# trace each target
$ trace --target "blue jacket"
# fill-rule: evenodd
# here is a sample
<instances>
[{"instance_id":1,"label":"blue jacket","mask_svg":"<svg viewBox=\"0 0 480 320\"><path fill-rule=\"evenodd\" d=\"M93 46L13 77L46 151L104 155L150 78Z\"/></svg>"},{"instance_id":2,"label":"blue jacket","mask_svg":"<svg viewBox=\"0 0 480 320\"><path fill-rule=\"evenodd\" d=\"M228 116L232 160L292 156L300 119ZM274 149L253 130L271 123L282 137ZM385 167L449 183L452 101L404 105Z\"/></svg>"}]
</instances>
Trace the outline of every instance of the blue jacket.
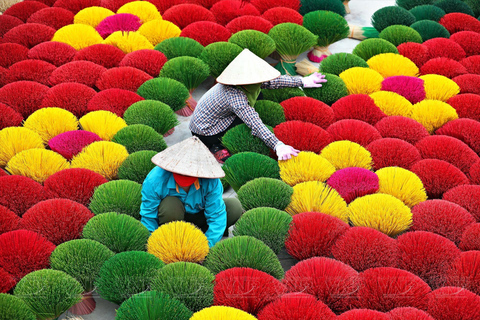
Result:
<instances>
[{"instance_id":1,"label":"blue jacket","mask_svg":"<svg viewBox=\"0 0 480 320\"><path fill-rule=\"evenodd\" d=\"M173 196L179 198L185 206L186 214L196 214L203 210L209 227L205 234L211 247L221 240L226 228L227 220L226 208L222 197L223 193L223 187L219 179L207 179L199 178L199 186L198 190L193 184L189 190L188 194L181 188L177 186L172 173L156 166L148 175L144 181L142 190L141 221L151 233L158 228L158 208L162 200L168 196Z\"/></svg>"}]
</instances>

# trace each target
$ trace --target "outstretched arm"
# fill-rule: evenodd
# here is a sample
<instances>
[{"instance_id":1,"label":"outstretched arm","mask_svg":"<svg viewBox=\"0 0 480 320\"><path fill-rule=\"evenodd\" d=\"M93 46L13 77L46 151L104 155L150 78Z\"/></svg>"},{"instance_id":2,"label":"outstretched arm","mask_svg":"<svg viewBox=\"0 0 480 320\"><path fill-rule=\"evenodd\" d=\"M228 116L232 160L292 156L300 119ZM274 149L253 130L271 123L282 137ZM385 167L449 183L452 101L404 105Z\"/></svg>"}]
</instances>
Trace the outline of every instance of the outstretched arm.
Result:
<instances>
[{"instance_id":1,"label":"outstretched arm","mask_svg":"<svg viewBox=\"0 0 480 320\"><path fill-rule=\"evenodd\" d=\"M289 75L283 75L273 80L266 82L264 82L261 86L262 89L277 89L291 87L302 87L303 85L301 78L288 76Z\"/></svg>"},{"instance_id":2,"label":"outstretched arm","mask_svg":"<svg viewBox=\"0 0 480 320\"><path fill-rule=\"evenodd\" d=\"M252 134L257 137L261 139L266 145L274 150L279 141L276 137L263 123L255 109L249 105L246 96L238 90L238 94L235 95L230 102L230 106L232 111L252 130Z\"/></svg>"},{"instance_id":3,"label":"outstretched arm","mask_svg":"<svg viewBox=\"0 0 480 320\"><path fill-rule=\"evenodd\" d=\"M290 87L301 87L310 88L321 87L323 83L327 82L324 75L320 73L316 72L309 76L301 78L297 77L293 77L286 75L281 76L273 80L266 82L262 84L261 88L266 89L276 89Z\"/></svg>"},{"instance_id":4,"label":"outstretched arm","mask_svg":"<svg viewBox=\"0 0 480 320\"><path fill-rule=\"evenodd\" d=\"M293 156L297 156L300 151L293 148L293 147L286 145L282 142L264 125L255 109L253 108L243 99L235 99L235 104L232 104L234 111L241 120L252 130L252 134L258 137L264 141L266 145L275 151L277 155L279 160L285 160L289 159Z\"/></svg>"}]
</instances>

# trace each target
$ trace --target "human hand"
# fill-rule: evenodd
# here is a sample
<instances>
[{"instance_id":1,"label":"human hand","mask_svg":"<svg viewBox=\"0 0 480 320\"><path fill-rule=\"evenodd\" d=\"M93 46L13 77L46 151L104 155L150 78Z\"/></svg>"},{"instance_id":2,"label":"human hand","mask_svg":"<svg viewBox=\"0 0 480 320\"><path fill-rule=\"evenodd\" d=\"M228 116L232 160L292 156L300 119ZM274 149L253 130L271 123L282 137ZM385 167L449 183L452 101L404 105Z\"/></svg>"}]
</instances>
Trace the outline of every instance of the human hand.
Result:
<instances>
[{"instance_id":1,"label":"human hand","mask_svg":"<svg viewBox=\"0 0 480 320\"><path fill-rule=\"evenodd\" d=\"M292 147L288 145L282 143L278 145L275 150L278 158L278 160L286 160L291 159L292 155L295 156L297 156L300 151L295 149Z\"/></svg>"},{"instance_id":2,"label":"human hand","mask_svg":"<svg viewBox=\"0 0 480 320\"><path fill-rule=\"evenodd\" d=\"M302 78L302 80L304 88L317 88L322 87L322 83L326 83L327 81L325 78L325 76L318 72L315 72L309 76Z\"/></svg>"}]
</instances>

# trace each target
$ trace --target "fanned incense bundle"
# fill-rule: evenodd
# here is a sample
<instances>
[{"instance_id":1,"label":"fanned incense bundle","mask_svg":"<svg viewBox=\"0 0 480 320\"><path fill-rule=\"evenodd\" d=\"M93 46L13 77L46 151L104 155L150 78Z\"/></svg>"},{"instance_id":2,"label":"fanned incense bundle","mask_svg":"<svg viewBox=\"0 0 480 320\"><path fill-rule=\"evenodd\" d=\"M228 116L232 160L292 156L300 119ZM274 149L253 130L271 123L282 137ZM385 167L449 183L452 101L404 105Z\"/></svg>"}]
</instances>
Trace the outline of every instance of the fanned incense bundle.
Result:
<instances>
[{"instance_id":1,"label":"fanned incense bundle","mask_svg":"<svg viewBox=\"0 0 480 320\"><path fill-rule=\"evenodd\" d=\"M208 240L201 230L189 223L182 221L174 221L161 226L149 237L147 245L147 251L154 255L167 264L180 261L197 263L203 261L209 252Z\"/></svg>"},{"instance_id":2,"label":"fanned incense bundle","mask_svg":"<svg viewBox=\"0 0 480 320\"><path fill-rule=\"evenodd\" d=\"M97 134L101 139L109 141L113 138L118 131L127 126L126 121L113 113L109 111L100 110L96 111L90 112L79 120L80 124L84 130Z\"/></svg>"},{"instance_id":3,"label":"fanned incense bundle","mask_svg":"<svg viewBox=\"0 0 480 320\"><path fill-rule=\"evenodd\" d=\"M236 0L220 0L214 4L210 10L215 17L217 22L222 25L226 26L225 25L236 18L242 16L259 16L260 13L256 7L249 3L244 1Z\"/></svg>"},{"instance_id":4,"label":"fanned incense bundle","mask_svg":"<svg viewBox=\"0 0 480 320\"><path fill-rule=\"evenodd\" d=\"M154 47L150 41L144 36L138 32L128 32L116 31L106 38L101 44L107 44L112 45L120 49L126 54L135 51L145 49L153 49Z\"/></svg>"},{"instance_id":5,"label":"fanned incense bundle","mask_svg":"<svg viewBox=\"0 0 480 320\"><path fill-rule=\"evenodd\" d=\"M167 78L159 78L161 77L149 80L145 82L138 88L137 93L144 98L148 100L156 100L164 103L169 106L172 110L176 112L185 107L187 99L189 98L189 92L187 88L181 83L173 79Z\"/></svg>"},{"instance_id":6,"label":"fanned incense bundle","mask_svg":"<svg viewBox=\"0 0 480 320\"><path fill-rule=\"evenodd\" d=\"M99 274L95 282L97 290L101 297L116 304L121 304L135 294L143 292L149 289L150 283L157 273L165 264L159 259L153 255L146 252L136 251L129 251L117 254L107 260L100 269Z\"/></svg>"},{"instance_id":7,"label":"fanned incense bundle","mask_svg":"<svg viewBox=\"0 0 480 320\"><path fill-rule=\"evenodd\" d=\"M373 69L358 67L354 67L342 72L339 76L344 82L347 88L349 94L371 94L381 90L382 82L384 78L381 74Z\"/></svg>"},{"instance_id":8,"label":"fanned incense bundle","mask_svg":"<svg viewBox=\"0 0 480 320\"><path fill-rule=\"evenodd\" d=\"M107 44L96 44L83 49L75 53L73 60L84 60L93 62L99 65L103 66L108 69L109 68L118 67L121 60L125 57L125 53L121 50L115 46Z\"/></svg>"},{"instance_id":9,"label":"fanned incense bundle","mask_svg":"<svg viewBox=\"0 0 480 320\"><path fill-rule=\"evenodd\" d=\"M2 86L10 82L26 80L27 81L34 81L49 86L49 78L52 73L56 70L55 66L47 62L40 60L29 59L17 62L8 68L8 73L2 76L2 83L3 82Z\"/></svg>"},{"instance_id":10,"label":"fanned incense bundle","mask_svg":"<svg viewBox=\"0 0 480 320\"><path fill-rule=\"evenodd\" d=\"M313 11L315 12L310 12L304 16L303 23L304 27L306 28L314 34L318 36L317 44L311 52L309 52L308 57L312 62L319 62L331 54L330 50L328 49L329 45L342 39L347 38L350 31L346 20L340 15L330 11Z\"/></svg>"},{"instance_id":11,"label":"fanned incense bundle","mask_svg":"<svg viewBox=\"0 0 480 320\"><path fill-rule=\"evenodd\" d=\"M318 37L302 26L292 23L283 23L277 25L271 29L268 35L275 41L277 50L281 57L280 62L274 67L283 74L296 75L295 66L296 58L302 53L317 43Z\"/></svg>"},{"instance_id":12,"label":"fanned incense bundle","mask_svg":"<svg viewBox=\"0 0 480 320\"><path fill-rule=\"evenodd\" d=\"M185 3L183 4L177 4L165 11L162 16L163 20L169 21L177 25L180 29L184 29L186 27L190 24L199 21L207 21L216 22L215 18L212 12L205 8L199 5L191 3Z\"/></svg>"},{"instance_id":13,"label":"fanned incense bundle","mask_svg":"<svg viewBox=\"0 0 480 320\"><path fill-rule=\"evenodd\" d=\"M58 67L73 60L74 57L77 52L73 47L67 44L59 42L45 42L36 46L28 51L28 58L33 59L37 59L45 61L50 63Z\"/></svg>"},{"instance_id":14,"label":"fanned incense bundle","mask_svg":"<svg viewBox=\"0 0 480 320\"><path fill-rule=\"evenodd\" d=\"M252 314L256 314L265 306L279 297L286 292L286 288L279 280L264 272L250 268L231 268L218 273L215 278L214 295L214 304L234 307Z\"/></svg>"},{"instance_id":15,"label":"fanned incense bundle","mask_svg":"<svg viewBox=\"0 0 480 320\"><path fill-rule=\"evenodd\" d=\"M88 208L74 201L66 199L49 199L38 203L32 207L22 216L21 228L38 233L56 245L72 240L81 238L83 229L85 225L94 215Z\"/></svg>"},{"instance_id":16,"label":"fanned incense bundle","mask_svg":"<svg viewBox=\"0 0 480 320\"><path fill-rule=\"evenodd\" d=\"M123 13L127 13L135 15L139 17L143 23L162 18L156 7L151 3L147 1L133 1L127 3L122 6L117 10L117 14Z\"/></svg>"},{"instance_id":17,"label":"fanned incense bundle","mask_svg":"<svg viewBox=\"0 0 480 320\"><path fill-rule=\"evenodd\" d=\"M426 95L426 99L439 100L444 102L455 96L460 93L460 88L453 80L441 75L431 74L420 76L420 79L424 80L424 84Z\"/></svg>"},{"instance_id":18,"label":"fanned incense bundle","mask_svg":"<svg viewBox=\"0 0 480 320\"><path fill-rule=\"evenodd\" d=\"M40 135L34 131L24 127L8 127L0 131L0 166L4 167L15 155L22 151L35 148L37 149L41 149L45 148L43 141Z\"/></svg>"},{"instance_id":19,"label":"fanned incense bundle","mask_svg":"<svg viewBox=\"0 0 480 320\"><path fill-rule=\"evenodd\" d=\"M74 17L74 24L84 24L89 25L95 28L97 27L99 23L109 16L113 16L115 13L108 9L102 7L94 6L90 7L80 10Z\"/></svg>"},{"instance_id":20,"label":"fanned incense bundle","mask_svg":"<svg viewBox=\"0 0 480 320\"><path fill-rule=\"evenodd\" d=\"M373 228L390 236L394 236L407 230L412 223L412 214L409 208L400 200L390 195L384 194L372 194L354 200L348 207L349 215L349 219L354 226L361 226Z\"/></svg>"},{"instance_id":21,"label":"fanned incense bundle","mask_svg":"<svg viewBox=\"0 0 480 320\"><path fill-rule=\"evenodd\" d=\"M376 71L381 74L385 78L395 76L408 76L415 77L419 75L419 70L417 66L409 59L401 55L392 53L383 53L370 58L367 62L370 68Z\"/></svg>"},{"instance_id":22,"label":"fanned incense bundle","mask_svg":"<svg viewBox=\"0 0 480 320\"><path fill-rule=\"evenodd\" d=\"M292 221L292 217L287 213L274 208L261 207L245 212L242 216L235 224L233 232L234 236L252 236L266 243L277 255L283 247L289 230L289 225Z\"/></svg>"},{"instance_id":23,"label":"fanned incense bundle","mask_svg":"<svg viewBox=\"0 0 480 320\"><path fill-rule=\"evenodd\" d=\"M213 291L215 276L206 268L196 263L188 262L176 262L167 265L159 271L156 277L152 280L151 289L158 291L163 292L184 303L186 307L195 312L211 306L213 302L214 295Z\"/></svg>"},{"instance_id":24,"label":"fanned incense bundle","mask_svg":"<svg viewBox=\"0 0 480 320\"><path fill-rule=\"evenodd\" d=\"M349 167L358 167L370 170L372 167L372 160L370 152L366 149L358 144L353 142L343 140L345 141L339 141L333 142L328 145L324 148L320 154L322 156L332 164L337 170L342 169Z\"/></svg>"},{"instance_id":25,"label":"fanned incense bundle","mask_svg":"<svg viewBox=\"0 0 480 320\"><path fill-rule=\"evenodd\" d=\"M289 206L284 210L293 216L305 212L321 212L334 217L338 218L344 222L348 222L348 213L347 204L337 191L326 184L318 181L310 181L306 182L300 183L293 187L293 191L292 200Z\"/></svg>"},{"instance_id":26,"label":"fanned incense bundle","mask_svg":"<svg viewBox=\"0 0 480 320\"><path fill-rule=\"evenodd\" d=\"M3 188L0 189L0 205L5 207L19 216L21 216L32 206L41 201L45 200L46 191L42 185L29 178L17 175L8 175L0 177ZM45 260L49 260L47 256ZM5 265L1 266L5 269ZM48 266L47 262L46 266Z\"/></svg>"},{"instance_id":27,"label":"fanned incense bundle","mask_svg":"<svg viewBox=\"0 0 480 320\"><path fill-rule=\"evenodd\" d=\"M97 242L102 244L115 253L130 251L144 251L150 233L141 222L132 217L125 214L119 214L115 212L107 212L98 215L89 220L83 230L83 238Z\"/></svg>"},{"instance_id":28,"label":"fanned incense bundle","mask_svg":"<svg viewBox=\"0 0 480 320\"><path fill-rule=\"evenodd\" d=\"M162 52L168 59L171 59L182 56L189 56L193 57L198 58L205 48L199 43L193 39L185 37L174 37L165 40L155 46L155 50Z\"/></svg>"},{"instance_id":29,"label":"fanned incense bundle","mask_svg":"<svg viewBox=\"0 0 480 320\"><path fill-rule=\"evenodd\" d=\"M32 272L26 275L17 285L14 290L14 295L22 298L32 311L37 315L37 319L56 319L64 312L81 300L83 289L81 284L72 277L63 272L49 269L44 269Z\"/></svg>"},{"instance_id":30,"label":"fanned incense bundle","mask_svg":"<svg viewBox=\"0 0 480 320\"><path fill-rule=\"evenodd\" d=\"M378 170L376 173L379 179L379 193L389 194L404 202L410 209L419 203L427 200L427 195L422 182L419 177L412 172L403 168L395 167L388 167Z\"/></svg>"},{"instance_id":31,"label":"fanned incense bundle","mask_svg":"<svg viewBox=\"0 0 480 320\"><path fill-rule=\"evenodd\" d=\"M92 45L102 43L103 39L97 31L92 27L88 25L78 24L71 24L73 25L68 25L56 31L51 41L60 42L68 44L78 50L88 47Z\"/></svg>"},{"instance_id":32,"label":"fanned incense bundle","mask_svg":"<svg viewBox=\"0 0 480 320\"><path fill-rule=\"evenodd\" d=\"M150 291L145 291L134 295L124 302L117 311L116 318L118 320L152 319L173 320L186 320L190 319L193 313L180 301L163 292L154 290Z\"/></svg>"},{"instance_id":33,"label":"fanned incense bundle","mask_svg":"<svg viewBox=\"0 0 480 320\"><path fill-rule=\"evenodd\" d=\"M158 133L152 128L146 125L140 124L133 124L135 125L130 125L118 131L112 139L112 143L113 142L120 144L126 147L126 148L129 153L133 153L138 151L149 150L153 150L159 152L166 150L167 146L162 136Z\"/></svg>"},{"instance_id":34,"label":"fanned incense bundle","mask_svg":"<svg viewBox=\"0 0 480 320\"><path fill-rule=\"evenodd\" d=\"M230 63L241 53L242 49L241 47L233 43L220 41L218 42L212 43L206 46L203 51L199 57L202 60L208 65L210 69L210 73L213 77L217 78Z\"/></svg>"},{"instance_id":35,"label":"fanned incense bundle","mask_svg":"<svg viewBox=\"0 0 480 320\"><path fill-rule=\"evenodd\" d=\"M120 167L118 173L119 179L130 180L142 184L148 174L155 166L151 161L151 158L157 154L157 152L150 150L143 150L145 151L140 151L130 154Z\"/></svg>"},{"instance_id":36,"label":"fanned incense bundle","mask_svg":"<svg viewBox=\"0 0 480 320\"><path fill-rule=\"evenodd\" d=\"M70 167L70 165L65 158L54 152L54 151L42 149L29 149L16 154L8 163L6 169L9 172L14 175L20 175L28 177L42 184L48 177L57 172Z\"/></svg>"},{"instance_id":37,"label":"fanned incense bundle","mask_svg":"<svg viewBox=\"0 0 480 320\"><path fill-rule=\"evenodd\" d=\"M186 116L192 115L197 103L192 96L192 92L205 80L206 80L210 73L210 69L208 65L199 58L190 57L184 56L186 57L178 57L167 61L160 72L160 77L167 77L178 81L185 85L189 91L190 95L189 99L187 101L187 106L181 109L181 115Z\"/></svg>"},{"instance_id":38,"label":"fanned incense bundle","mask_svg":"<svg viewBox=\"0 0 480 320\"><path fill-rule=\"evenodd\" d=\"M0 312L5 319L16 319L33 320L37 319L35 315L28 306L22 299L12 295L4 293L0 293ZM2 277L5 281L4 285L8 285L13 287L15 285L15 281L11 279L9 280ZM1 269L2 271L2 275L6 272Z\"/></svg>"},{"instance_id":39,"label":"fanned incense bundle","mask_svg":"<svg viewBox=\"0 0 480 320\"><path fill-rule=\"evenodd\" d=\"M411 28L415 29L421 36L424 42L425 41L438 37L449 38L450 34L445 27L444 27L437 22L428 20L421 20L423 21L418 21L412 24Z\"/></svg>"},{"instance_id":40,"label":"fanned incense bundle","mask_svg":"<svg viewBox=\"0 0 480 320\"><path fill-rule=\"evenodd\" d=\"M7 6L6 10L1 10L5 14L19 19L25 23L31 15L38 11L48 7L47 5L38 1L36 1L32 3L22 3L24 2L12 3Z\"/></svg>"},{"instance_id":41,"label":"fanned incense bundle","mask_svg":"<svg viewBox=\"0 0 480 320\"><path fill-rule=\"evenodd\" d=\"M83 287L86 293L94 290L94 280L104 262L115 254L105 246L98 242L87 239L78 239L63 243L54 250L50 258L52 269L63 271L76 279Z\"/></svg>"},{"instance_id":42,"label":"fanned incense bundle","mask_svg":"<svg viewBox=\"0 0 480 320\"><path fill-rule=\"evenodd\" d=\"M20 113L19 113L10 107L2 103L0 103L0 130L1 130L8 127L16 127L21 126L23 119L23 118Z\"/></svg>"},{"instance_id":43,"label":"fanned incense bundle","mask_svg":"<svg viewBox=\"0 0 480 320\"><path fill-rule=\"evenodd\" d=\"M289 205L293 191L293 189L285 183L277 179L262 177L249 181L240 188L237 193L242 206L246 210L248 210L260 207L269 207L284 210Z\"/></svg>"},{"instance_id":44,"label":"fanned incense bundle","mask_svg":"<svg viewBox=\"0 0 480 320\"><path fill-rule=\"evenodd\" d=\"M429 4L426 4L422 5L418 5L414 7L409 10L415 17L417 22L420 21L424 20L428 20L437 22L446 14L444 10L436 6Z\"/></svg>"},{"instance_id":45,"label":"fanned incense bundle","mask_svg":"<svg viewBox=\"0 0 480 320\"><path fill-rule=\"evenodd\" d=\"M313 295L295 292L282 295L282 296L262 309L258 315L258 320L275 320L296 319L300 316L302 320L316 320L320 319L325 320L332 320L336 318L336 315L322 302L317 300Z\"/></svg>"},{"instance_id":46,"label":"fanned incense bundle","mask_svg":"<svg viewBox=\"0 0 480 320\"><path fill-rule=\"evenodd\" d=\"M297 11L289 8L281 7L276 7L269 9L263 13L262 17L267 20L271 22L274 26L278 24L287 22L294 23L301 25L303 24L303 16Z\"/></svg>"},{"instance_id":47,"label":"fanned incense bundle","mask_svg":"<svg viewBox=\"0 0 480 320\"><path fill-rule=\"evenodd\" d=\"M429 200L418 204L412 209L413 219L412 231L426 231L435 233L443 236L455 243L458 247L462 239L463 232L471 226L475 224L476 220L468 211L457 204L444 200Z\"/></svg>"},{"instance_id":48,"label":"fanned incense bundle","mask_svg":"<svg viewBox=\"0 0 480 320\"><path fill-rule=\"evenodd\" d=\"M53 28L57 30L67 25L72 24L74 20L74 16L73 12L63 8L57 7L49 7L38 11L33 14L28 18L27 23L36 23L45 25Z\"/></svg>"},{"instance_id":49,"label":"fanned incense bundle","mask_svg":"<svg viewBox=\"0 0 480 320\"><path fill-rule=\"evenodd\" d=\"M44 183L45 192L51 197L69 199L84 205L85 206L89 206L92 197L96 188L109 181L99 174L87 169L72 168L70 169L63 170L49 177Z\"/></svg>"},{"instance_id":50,"label":"fanned incense bundle","mask_svg":"<svg viewBox=\"0 0 480 320\"><path fill-rule=\"evenodd\" d=\"M142 24L139 18L132 14L125 13L121 14L117 14L107 17L100 22L95 28L100 35L104 38L106 38L113 33L117 31L127 32L132 31L137 31Z\"/></svg>"},{"instance_id":51,"label":"fanned incense bundle","mask_svg":"<svg viewBox=\"0 0 480 320\"><path fill-rule=\"evenodd\" d=\"M233 43L245 49L246 48L253 52L256 55L263 59L264 59L268 56L275 51L276 47L275 43L272 38L265 34L259 31L253 30L245 30L235 33L229 40L229 42Z\"/></svg>"},{"instance_id":52,"label":"fanned incense bundle","mask_svg":"<svg viewBox=\"0 0 480 320\"><path fill-rule=\"evenodd\" d=\"M348 53L337 53L325 58L320 65L320 72L325 73L333 74L338 76L344 71L353 67L362 67L367 68L370 66L363 59L356 55Z\"/></svg>"},{"instance_id":53,"label":"fanned incense bundle","mask_svg":"<svg viewBox=\"0 0 480 320\"><path fill-rule=\"evenodd\" d=\"M209 21L198 21L189 25L183 29L180 35L182 37L186 37L191 38L195 40L204 46L208 46L210 44L221 41L228 41L231 35L231 33L228 29L221 25L217 23Z\"/></svg>"},{"instance_id":54,"label":"fanned incense bundle","mask_svg":"<svg viewBox=\"0 0 480 320\"><path fill-rule=\"evenodd\" d=\"M336 171L328 180L327 184L338 192L346 202L348 204L357 198L378 192L379 186L379 179L377 175L371 171L366 169L355 167L350 167Z\"/></svg>"},{"instance_id":55,"label":"fanned incense bundle","mask_svg":"<svg viewBox=\"0 0 480 320\"><path fill-rule=\"evenodd\" d=\"M415 22L416 20L412 13L405 9L401 7L397 6L387 6L378 10L373 14L371 18L371 22L374 28L380 32L381 32L386 28L393 25L398 25L409 26Z\"/></svg>"},{"instance_id":56,"label":"fanned incense bundle","mask_svg":"<svg viewBox=\"0 0 480 320\"><path fill-rule=\"evenodd\" d=\"M448 122L453 120L458 119L458 115L455 109L448 104L444 102L436 100L425 100L418 103L413 106L412 114L411 118L422 124L427 130L431 134Z\"/></svg>"},{"instance_id":57,"label":"fanned incense bundle","mask_svg":"<svg viewBox=\"0 0 480 320\"><path fill-rule=\"evenodd\" d=\"M379 34L379 38L381 38L388 41L394 45L398 46L403 43L411 42L422 43L423 41L421 35L414 29L410 27L401 25L393 25L386 28Z\"/></svg>"},{"instance_id":58,"label":"fanned incense bundle","mask_svg":"<svg viewBox=\"0 0 480 320\"><path fill-rule=\"evenodd\" d=\"M250 268L265 272L278 279L284 278L284 272L279 260L273 251L263 242L251 236L236 236L219 242L210 250L210 251L204 263L205 267L215 274L225 270L237 267L242 268ZM205 318L210 320L211 318Z\"/></svg>"},{"instance_id":59,"label":"fanned incense bundle","mask_svg":"<svg viewBox=\"0 0 480 320\"><path fill-rule=\"evenodd\" d=\"M112 142L102 141L97 141L84 148L81 153L80 153L73 158L71 164L73 168L84 168L89 169L100 174L106 178L111 180L117 178L118 169L122 163L128 156L128 152L124 146Z\"/></svg>"},{"instance_id":60,"label":"fanned incense bundle","mask_svg":"<svg viewBox=\"0 0 480 320\"><path fill-rule=\"evenodd\" d=\"M312 152L300 152L297 157L293 157L292 159L284 161L279 161L280 171L280 176L282 180L291 186L294 186L302 182L315 181L319 181L324 182L336 171L335 167L324 158Z\"/></svg>"},{"instance_id":61,"label":"fanned incense bundle","mask_svg":"<svg viewBox=\"0 0 480 320\"><path fill-rule=\"evenodd\" d=\"M398 53L396 46L386 40L382 39L366 39L358 44L353 50L352 53L360 57L366 61L378 54L385 53Z\"/></svg>"},{"instance_id":62,"label":"fanned incense bundle","mask_svg":"<svg viewBox=\"0 0 480 320\"><path fill-rule=\"evenodd\" d=\"M394 92L386 91L377 91L369 96L374 99L376 105L388 116L403 116L408 117L411 115L413 107L412 103L402 96Z\"/></svg>"},{"instance_id":63,"label":"fanned incense bundle","mask_svg":"<svg viewBox=\"0 0 480 320\"><path fill-rule=\"evenodd\" d=\"M17 26L13 28L6 33L3 38L3 42L8 43L14 43L19 44L29 49L43 42L50 41L55 34L55 29L42 24L34 23L25 23ZM86 37L85 41L91 40Z\"/></svg>"},{"instance_id":64,"label":"fanned incense bundle","mask_svg":"<svg viewBox=\"0 0 480 320\"><path fill-rule=\"evenodd\" d=\"M450 13L463 13L471 16L475 16L474 12L473 11L468 4L462 1L458 0L441 0L439 1L435 1L434 5L440 8L446 12L447 14Z\"/></svg>"},{"instance_id":65,"label":"fanned incense bundle","mask_svg":"<svg viewBox=\"0 0 480 320\"><path fill-rule=\"evenodd\" d=\"M226 160L223 169L225 172L225 179L228 183L236 192L247 182L260 177L267 177L276 179L280 178L278 165L277 161L265 155L253 152L241 152L230 157Z\"/></svg>"},{"instance_id":66,"label":"fanned incense bundle","mask_svg":"<svg viewBox=\"0 0 480 320\"><path fill-rule=\"evenodd\" d=\"M101 185L97 188L95 190L90 203L89 208L93 213L98 215L103 216L103 213L112 212L123 214L124 213L138 219L140 218L141 190L141 185L135 182L126 180L114 180Z\"/></svg>"},{"instance_id":67,"label":"fanned incense bundle","mask_svg":"<svg viewBox=\"0 0 480 320\"><path fill-rule=\"evenodd\" d=\"M351 308L351 304L357 296L358 284L358 273L351 267L339 261L330 258L322 257L315 257L298 263L286 272L283 282L286 285L289 292L301 292L311 294L324 303L333 311L339 314ZM364 320L381 320L388 319L388 317L380 318L367 317L363 318L354 317L350 318L342 318L342 315L333 319Z\"/></svg>"},{"instance_id":68,"label":"fanned incense bundle","mask_svg":"<svg viewBox=\"0 0 480 320\"><path fill-rule=\"evenodd\" d=\"M132 104L124 113L124 119L128 125L143 124L152 127L157 132L165 137L170 134L179 123L176 116L171 108L166 104L159 101L151 100L144 100Z\"/></svg>"},{"instance_id":69,"label":"fanned incense bundle","mask_svg":"<svg viewBox=\"0 0 480 320\"><path fill-rule=\"evenodd\" d=\"M148 39L149 42L154 46L155 46L165 40L174 37L178 37L181 33L181 29L171 22L164 20L154 20L143 24L138 30L138 32Z\"/></svg>"},{"instance_id":70,"label":"fanned incense bundle","mask_svg":"<svg viewBox=\"0 0 480 320\"><path fill-rule=\"evenodd\" d=\"M349 227L347 223L333 216L319 212L305 212L295 215L288 231L288 237L285 241L285 246L288 254L298 260L303 260L318 256L330 256L335 240L343 234Z\"/></svg>"}]
</instances>

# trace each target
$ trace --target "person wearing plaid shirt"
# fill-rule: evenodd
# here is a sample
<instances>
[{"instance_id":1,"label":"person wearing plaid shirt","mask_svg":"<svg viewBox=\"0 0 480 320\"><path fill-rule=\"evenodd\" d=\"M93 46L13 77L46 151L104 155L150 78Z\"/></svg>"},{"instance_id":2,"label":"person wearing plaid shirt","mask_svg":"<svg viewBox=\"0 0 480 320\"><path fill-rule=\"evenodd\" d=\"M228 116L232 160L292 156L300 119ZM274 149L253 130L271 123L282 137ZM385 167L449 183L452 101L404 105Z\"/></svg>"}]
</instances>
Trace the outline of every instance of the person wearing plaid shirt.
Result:
<instances>
[{"instance_id":1,"label":"person wearing plaid shirt","mask_svg":"<svg viewBox=\"0 0 480 320\"><path fill-rule=\"evenodd\" d=\"M285 160L297 155L299 151L283 143L266 127L253 107L261 89L276 89L290 87L322 87L321 83L326 81L323 75L316 73L304 78L298 78L285 75L281 77L279 72L262 59L245 49L224 71L217 79L218 83L199 100L191 120L189 127L193 135L198 137L211 151L220 163L229 157L228 151L221 146L220 140L227 130L237 125L244 123L252 130L252 134L260 138L265 144L276 152L280 160ZM265 79L269 81L260 81Z\"/></svg>"}]
</instances>

